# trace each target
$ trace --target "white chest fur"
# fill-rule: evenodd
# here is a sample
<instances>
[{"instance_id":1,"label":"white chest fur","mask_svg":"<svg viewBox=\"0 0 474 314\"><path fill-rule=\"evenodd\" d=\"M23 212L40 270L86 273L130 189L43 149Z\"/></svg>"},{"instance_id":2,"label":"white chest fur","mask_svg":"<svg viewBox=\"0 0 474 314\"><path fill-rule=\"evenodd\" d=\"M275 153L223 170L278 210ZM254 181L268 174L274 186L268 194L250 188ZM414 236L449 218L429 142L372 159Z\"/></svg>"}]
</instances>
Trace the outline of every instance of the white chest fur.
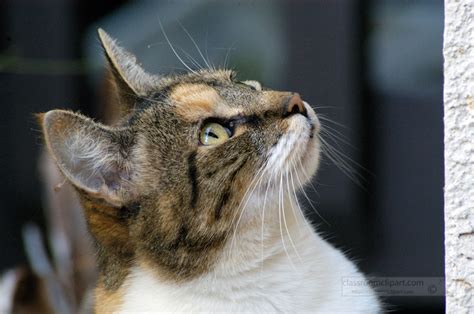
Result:
<instances>
[{"instance_id":1,"label":"white chest fur","mask_svg":"<svg viewBox=\"0 0 474 314\"><path fill-rule=\"evenodd\" d=\"M186 283L177 284L159 281L152 272L139 266L133 268L125 284L124 302L119 308L121 312L272 312L377 312L381 310L376 295L368 288L358 296L343 296L342 285L344 277L355 276L364 277L344 255L320 238L311 228L304 218L286 214L287 223L283 233L278 224L265 224L278 226L274 230L266 227L263 235L260 228L248 228L248 232L236 236L235 241L229 241L220 260L212 271L205 275Z\"/></svg>"}]
</instances>

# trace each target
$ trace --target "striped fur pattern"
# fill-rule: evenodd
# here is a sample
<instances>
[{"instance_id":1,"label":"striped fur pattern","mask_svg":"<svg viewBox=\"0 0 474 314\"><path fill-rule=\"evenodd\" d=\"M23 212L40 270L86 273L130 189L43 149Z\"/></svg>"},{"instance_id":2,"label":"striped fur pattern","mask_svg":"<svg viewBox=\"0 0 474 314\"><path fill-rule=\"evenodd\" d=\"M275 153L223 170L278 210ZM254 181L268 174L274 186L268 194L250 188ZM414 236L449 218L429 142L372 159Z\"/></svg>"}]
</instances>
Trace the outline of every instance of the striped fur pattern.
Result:
<instances>
[{"instance_id":1,"label":"striped fur pattern","mask_svg":"<svg viewBox=\"0 0 474 314\"><path fill-rule=\"evenodd\" d=\"M114 125L103 125L75 112L55 110L39 115L47 147L62 173L75 188L81 200L89 230L96 244L100 276L96 290L96 312L118 311L249 310L317 310L320 301L320 309L341 309L357 300L342 302L338 284L342 275L360 275L354 266L340 253L319 238L303 216L297 204L296 191L309 181L319 165L319 122L315 112L294 93L275 91L264 88L256 81L237 82L233 72L225 70L203 70L165 77L153 76L142 70L132 55L124 50L103 31L99 32L112 76L121 117ZM233 131L229 139L217 145L209 146L201 145L199 135L202 127L210 121L226 126ZM369 289L368 295L357 309L378 310L377 299ZM300 280L308 280L307 285L295 284L291 278L300 269ZM266 286L273 297L264 297Z\"/></svg>"}]
</instances>

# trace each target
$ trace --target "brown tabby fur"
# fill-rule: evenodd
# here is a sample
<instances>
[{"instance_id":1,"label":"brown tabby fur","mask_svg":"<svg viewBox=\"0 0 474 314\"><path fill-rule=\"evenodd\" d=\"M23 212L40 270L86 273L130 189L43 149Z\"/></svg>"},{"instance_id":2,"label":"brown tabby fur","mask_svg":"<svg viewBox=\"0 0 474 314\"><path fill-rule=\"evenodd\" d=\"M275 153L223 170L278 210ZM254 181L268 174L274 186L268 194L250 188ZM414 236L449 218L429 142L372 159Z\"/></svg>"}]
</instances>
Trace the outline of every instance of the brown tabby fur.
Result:
<instances>
[{"instance_id":1,"label":"brown tabby fur","mask_svg":"<svg viewBox=\"0 0 474 314\"><path fill-rule=\"evenodd\" d=\"M255 174L265 163L266 154L288 127L283 117L286 103L293 93L265 90L235 81L233 72L222 70L202 70L198 72L166 77L150 76L138 66L133 56L123 50L101 30L100 35L114 79L118 104L122 113L120 121L111 127L99 124L77 113L55 110L39 116L48 149L66 178L74 185L80 196L89 229L97 245L100 276L96 296L102 300L113 299L120 294L120 287L131 266L138 264L150 267L164 280L188 280L206 272L216 261L234 225L235 212ZM199 135L202 124L210 119L234 124L234 135L224 143L214 146L200 146Z\"/></svg>"}]
</instances>

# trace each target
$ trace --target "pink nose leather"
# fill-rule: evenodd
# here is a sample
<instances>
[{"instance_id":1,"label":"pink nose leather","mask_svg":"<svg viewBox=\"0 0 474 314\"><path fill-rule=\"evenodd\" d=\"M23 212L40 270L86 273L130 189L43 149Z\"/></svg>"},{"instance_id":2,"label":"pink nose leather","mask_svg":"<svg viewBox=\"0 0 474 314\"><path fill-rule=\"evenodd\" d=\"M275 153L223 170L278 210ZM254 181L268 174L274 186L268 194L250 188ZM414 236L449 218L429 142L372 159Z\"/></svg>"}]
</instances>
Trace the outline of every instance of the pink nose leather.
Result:
<instances>
[{"instance_id":1,"label":"pink nose leather","mask_svg":"<svg viewBox=\"0 0 474 314\"><path fill-rule=\"evenodd\" d=\"M307 115L306 109L302 100L299 94L297 93L296 93L289 99L285 105L285 116L287 116L295 114L301 114L305 116Z\"/></svg>"}]
</instances>

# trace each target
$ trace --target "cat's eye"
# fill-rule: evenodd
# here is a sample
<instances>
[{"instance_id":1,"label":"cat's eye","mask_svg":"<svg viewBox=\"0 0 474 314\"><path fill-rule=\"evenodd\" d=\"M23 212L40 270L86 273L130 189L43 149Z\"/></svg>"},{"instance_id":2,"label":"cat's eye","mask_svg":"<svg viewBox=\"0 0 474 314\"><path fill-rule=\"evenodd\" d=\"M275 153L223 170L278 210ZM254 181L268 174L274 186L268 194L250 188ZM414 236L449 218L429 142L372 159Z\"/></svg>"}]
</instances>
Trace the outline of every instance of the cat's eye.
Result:
<instances>
[{"instance_id":1,"label":"cat's eye","mask_svg":"<svg viewBox=\"0 0 474 314\"><path fill-rule=\"evenodd\" d=\"M237 85L242 86L248 89L257 90L255 86L251 84L247 84L246 82L236 82Z\"/></svg>"},{"instance_id":2,"label":"cat's eye","mask_svg":"<svg viewBox=\"0 0 474 314\"><path fill-rule=\"evenodd\" d=\"M218 123L212 122L204 124L200 132L200 144L207 146L220 144L224 142L231 137L231 130Z\"/></svg>"}]
</instances>

